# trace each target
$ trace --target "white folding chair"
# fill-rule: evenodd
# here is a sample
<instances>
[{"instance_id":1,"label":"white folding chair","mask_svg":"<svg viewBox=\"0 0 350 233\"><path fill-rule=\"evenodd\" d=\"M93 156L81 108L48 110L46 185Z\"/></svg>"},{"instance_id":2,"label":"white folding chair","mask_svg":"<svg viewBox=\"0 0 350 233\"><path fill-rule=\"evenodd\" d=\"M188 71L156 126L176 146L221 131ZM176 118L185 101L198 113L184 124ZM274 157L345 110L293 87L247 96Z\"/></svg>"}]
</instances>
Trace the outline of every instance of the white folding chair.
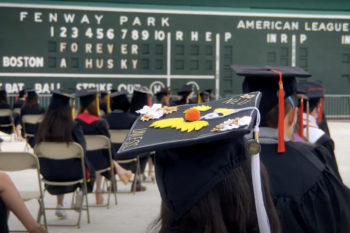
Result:
<instances>
[{"instance_id":1,"label":"white folding chair","mask_svg":"<svg viewBox=\"0 0 350 233\"><path fill-rule=\"evenodd\" d=\"M141 175L140 160L139 156L135 156L134 158L119 160L120 159L116 160L119 164L127 163L131 163L134 162L136 166L136 170L133 182L133 192L135 195L136 191L136 183L139 178L141 181ZM126 137L129 132L129 130L127 129L109 129L109 132L111 136L111 142L114 143L118 144L122 144Z\"/></svg>"},{"instance_id":2,"label":"white folding chair","mask_svg":"<svg viewBox=\"0 0 350 233\"><path fill-rule=\"evenodd\" d=\"M12 129L12 133L10 134L9 134L11 141L14 137L15 129L14 125L12 121L12 110L10 109L0 109L0 115L1 119L3 117L8 117L10 119L10 123L8 123L0 124L0 128L6 128L8 127Z\"/></svg>"},{"instance_id":3,"label":"white folding chair","mask_svg":"<svg viewBox=\"0 0 350 233\"><path fill-rule=\"evenodd\" d=\"M96 170L97 173L102 173L108 171L111 173L111 178L108 183L109 183L108 188L107 186L108 193L108 197L106 205L97 205L98 207L102 207L107 206L107 208L109 208L110 200L110 196L113 190L113 192L115 201L115 205L117 205L116 187L113 185L116 185L115 178L114 170L114 166L112 158L111 147L111 143L109 138L103 135L84 135L86 143L86 151L102 150L104 149L108 150L109 158L109 166L99 170Z\"/></svg>"},{"instance_id":4,"label":"white folding chair","mask_svg":"<svg viewBox=\"0 0 350 233\"><path fill-rule=\"evenodd\" d=\"M38 200L39 208L37 218L37 220L40 224L41 218L43 215L44 222L44 226L47 230L47 222L46 218L44 202L40 176L40 169L39 162L35 155L27 152L0 152L0 170L10 172L17 171L21 171L29 169L35 170L37 178L38 186L38 191L19 191L23 201Z\"/></svg>"},{"instance_id":5,"label":"white folding chair","mask_svg":"<svg viewBox=\"0 0 350 233\"><path fill-rule=\"evenodd\" d=\"M79 184L81 185L83 196L79 204L80 208L77 210L73 208L62 208L68 210L75 210L79 212L77 223L75 224L60 224L62 225L54 224L47 224L50 226L75 226L80 227L81 214L82 210L87 211L87 222L90 223L89 208L88 200L87 195L87 190L86 175L84 159L84 151L80 144L73 142L67 144L66 142L42 142L35 145L34 150L39 159L42 158L54 160L79 159L81 160L81 165L82 175L80 179L69 181L52 181L42 178L42 182L47 185L64 186L69 186ZM46 210L56 210L56 208L46 208ZM86 206L83 207L84 198L85 198Z\"/></svg>"},{"instance_id":6,"label":"white folding chair","mask_svg":"<svg viewBox=\"0 0 350 233\"><path fill-rule=\"evenodd\" d=\"M29 151L31 147L28 141L30 138L34 138L35 136L35 134L29 133L28 132L26 128L26 124L31 124L33 125L38 124L42 121L43 117L43 115L41 114L26 114L22 116L22 122L23 126L24 136L26 140L25 151Z\"/></svg>"}]
</instances>

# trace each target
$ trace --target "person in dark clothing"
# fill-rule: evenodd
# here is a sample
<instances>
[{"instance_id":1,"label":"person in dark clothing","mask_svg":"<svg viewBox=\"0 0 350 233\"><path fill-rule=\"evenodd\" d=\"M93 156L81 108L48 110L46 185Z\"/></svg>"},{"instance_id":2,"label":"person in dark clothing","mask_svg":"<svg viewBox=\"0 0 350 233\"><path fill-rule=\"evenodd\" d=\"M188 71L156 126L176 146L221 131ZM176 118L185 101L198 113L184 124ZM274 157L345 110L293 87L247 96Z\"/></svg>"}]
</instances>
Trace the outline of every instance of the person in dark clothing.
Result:
<instances>
[{"instance_id":1,"label":"person in dark clothing","mask_svg":"<svg viewBox=\"0 0 350 233\"><path fill-rule=\"evenodd\" d=\"M267 177L265 169L260 170L259 152L253 149L257 142L247 142L244 136L254 128L254 132L258 133L258 113L257 108L261 94L256 92L250 94L250 99L243 96L234 96L200 105L185 105L177 106L176 110L163 115L155 114L158 118L147 121L142 120L144 115L153 113L147 112L135 122L117 154L126 159L142 151L156 151L155 162L156 179L162 201L160 215L153 225L151 232L166 233L170 232L177 233L226 233L230 232L247 233L280 233L280 228L278 218L269 190ZM243 98L244 102L237 103L235 100ZM138 138L138 143L134 143L136 134ZM175 123L176 127L172 126L171 122Z\"/></svg>"},{"instance_id":2,"label":"person in dark clothing","mask_svg":"<svg viewBox=\"0 0 350 233\"><path fill-rule=\"evenodd\" d=\"M110 113L110 96L108 92L106 91L101 91L100 94L100 98L99 105L101 112L101 116L103 116L109 113Z\"/></svg>"},{"instance_id":3,"label":"person in dark clothing","mask_svg":"<svg viewBox=\"0 0 350 233\"><path fill-rule=\"evenodd\" d=\"M36 144L43 142L76 142L81 145L85 152L86 145L82 129L77 123L73 121L69 101L73 97L60 91L53 91L50 103L42 121L38 128L36 136ZM68 181L80 179L82 174L81 167L81 161L76 159L54 160L43 158L39 158L40 162L40 171L44 178L51 181ZM75 191L80 186L79 185L65 186L59 186L47 185L46 188L49 193L57 196L57 206L56 215L64 219L67 215L63 209L63 204L64 194ZM92 191L95 178L95 172L91 164L85 156L85 162L87 181L88 192ZM81 190L78 195L82 195Z\"/></svg>"},{"instance_id":4,"label":"person in dark clothing","mask_svg":"<svg viewBox=\"0 0 350 233\"><path fill-rule=\"evenodd\" d=\"M25 102L21 110L20 121L22 125L24 133L24 137L26 133L32 134L35 135L39 125L39 123L35 124L25 123L27 124L23 125L22 119L24 115L42 115L45 113L45 109L40 105L38 100L38 96L35 90L28 90L27 93L27 97ZM35 145L35 138L33 137L26 137L26 139L29 144L33 149Z\"/></svg>"},{"instance_id":5,"label":"person in dark clothing","mask_svg":"<svg viewBox=\"0 0 350 233\"><path fill-rule=\"evenodd\" d=\"M111 106L112 111L110 114L106 115L106 119L111 130L112 129L130 129L137 118L135 114L128 113L129 102L126 90L121 92L116 92L111 94ZM140 168L142 174L145 170L146 164L149 158L149 153L142 153L138 155L140 159ZM112 143L113 159L118 160L117 152L121 145L122 144ZM124 163L123 166L124 169L130 170L134 173L136 173L136 168L135 163ZM136 184L136 191L144 191L147 187L142 186L140 180ZM130 188L133 190L133 187Z\"/></svg>"},{"instance_id":6,"label":"person in dark clothing","mask_svg":"<svg viewBox=\"0 0 350 233\"><path fill-rule=\"evenodd\" d=\"M178 98L174 103L174 105L193 104L194 102L192 101L193 93L193 85L183 85L181 89L177 94L178 94Z\"/></svg>"},{"instance_id":7,"label":"person in dark clothing","mask_svg":"<svg viewBox=\"0 0 350 233\"><path fill-rule=\"evenodd\" d=\"M170 92L168 88L162 88L160 91L155 94L157 103L162 104L162 106L170 106L171 93Z\"/></svg>"},{"instance_id":8,"label":"person in dark clothing","mask_svg":"<svg viewBox=\"0 0 350 233\"><path fill-rule=\"evenodd\" d=\"M99 105L97 105L97 98L99 98L96 89L87 89L76 92L76 97L79 97L80 101L80 106L78 114L75 121L80 125L83 131L84 135L103 135L110 138L108 127L106 120L99 117ZM94 151L87 151L86 155L88 159L92 164L96 171L109 166L109 158L108 151L104 150L96 150ZM96 176L96 204L103 204L103 197L101 187L102 178L101 174L97 173ZM131 177L132 173L126 170L114 161L115 166L119 177L124 183L128 183ZM108 178L110 173L102 174Z\"/></svg>"},{"instance_id":9,"label":"person in dark clothing","mask_svg":"<svg viewBox=\"0 0 350 233\"><path fill-rule=\"evenodd\" d=\"M13 118L17 136L18 139L23 139L22 134L22 128L20 120L20 112L23 105L24 105L27 94L26 90L24 89L20 91L19 92L18 97L16 101L14 102L13 107Z\"/></svg>"},{"instance_id":10,"label":"person in dark clothing","mask_svg":"<svg viewBox=\"0 0 350 233\"><path fill-rule=\"evenodd\" d=\"M336 173L340 176L334 151L334 143L327 133L320 129L318 125L318 120L322 113L323 106L324 90L321 82L317 81L311 81L307 82L298 82L298 88L305 91L305 95L308 99L304 103L303 109L307 109L307 105L309 105L309 112L303 112L303 124L299 127L303 127L303 138L310 143L313 144L325 147L331 155L332 162L325 158L320 158L323 162L328 163L333 165L329 166L332 167L335 173Z\"/></svg>"},{"instance_id":11,"label":"person in dark clothing","mask_svg":"<svg viewBox=\"0 0 350 233\"><path fill-rule=\"evenodd\" d=\"M143 87L139 88L137 88L134 90L129 111L129 112L133 114L137 115L139 114L135 112L141 109L146 105L150 106L151 104L151 96L147 88Z\"/></svg>"},{"instance_id":12,"label":"person in dark clothing","mask_svg":"<svg viewBox=\"0 0 350 233\"><path fill-rule=\"evenodd\" d=\"M12 117L13 116L9 115L7 116L0 116L0 124L3 125L9 125L7 126L2 126L0 127L0 131L1 131L7 134L11 134L13 132ZM5 90L0 90L0 109L4 109L11 110L11 108L7 100L7 94Z\"/></svg>"},{"instance_id":13,"label":"person in dark clothing","mask_svg":"<svg viewBox=\"0 0 350 233\"><path fill-rule=\"evenodd\" d=\"M330 153L326 150L315 150L316 146L291 141L297 111L296 104L296 77L306 77L311 76L299 67L267 67L241 66L231 65L232 69L239 75L245 76L243 84L243 92L262 91L262 98L259 109L262 116L259 139L261 146L261 158L266 168L270 178L272 196L280 218L283 233L308 232L322 233L335 232L350 232L350 191L328 165L320 161L315 153Z\"/></svg>"}]
</instances>

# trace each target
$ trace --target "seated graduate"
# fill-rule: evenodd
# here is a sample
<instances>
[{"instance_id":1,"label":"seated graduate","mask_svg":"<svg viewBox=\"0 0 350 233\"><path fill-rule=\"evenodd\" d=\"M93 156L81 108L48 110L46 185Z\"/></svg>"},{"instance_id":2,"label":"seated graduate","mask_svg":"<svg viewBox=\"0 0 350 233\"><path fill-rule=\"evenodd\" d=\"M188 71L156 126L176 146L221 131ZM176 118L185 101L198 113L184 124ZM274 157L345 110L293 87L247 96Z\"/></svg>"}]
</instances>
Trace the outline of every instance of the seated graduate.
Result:
<instances>
[{"instance_id":1,"label":"seated graduate","mask_svg":"<svg viewBox=\"0 0 350 233\"><path fill-rule=\"evenodd\" d=\"M209 102L213 100L212 91L212 89L206 89L208 90L199 91L197 95L197 103Z\"/></svg>"},{"instance_id":2,"label":"seated graduate","mask_svg":"<svg viewBox=\"0 0 350 233\"><path fill-rule=\"evenodd\" d=\"M25 102L26 96L27 98L27 93L25 89L23 89L19 91L17 98L13 105L13 110L17 109L21 109ZM22 128L20 120L20 112L13 112L13 117L16 131L17 137L21 139L22 137Z\"/></svg>"},{"instance_id":3,"label":"seated graduate","mask_svg":"<svg viewBox=\"0 0 350 233\"><path fill-rule=\"evenodd\" d=\"M332 139L323 130L319 128L317 123L319 118L322 114L323 97L324 90L321 83L318 81L310 81L306 82L299 82L297 85L297 90L304 93L303 98L303 106L300 106L299 111L300 116L299 117L298 126L299 136L305 140L305 141L318 146L321 146L328 150L331 156L323 156L319 157L321 161L329 165L333 170L336 173L340 176L334 151L334 143Z\"/></svg>"},{"instance_id":4,"label":"seated graduate","mask_svg":"<svg viewBox=\"0 0 350 233\"><path fill-rule=\"evenodd\" d=\"M111 93L111 104L112 112L105 117L109 125L110 129L130 129L137 118L137 116L128 112L128 109L130 105L127 95L127 91L123 91L119 92ZM140 163L140 167L141 173L143 173L150 155L147 153L139 153ZM134 104L136 104L135 99L136 99L142 103L147 103L148 99L148 94L143 92L136 91L134 100ZM113 159L118 160L117 152L121 145L121 144L112 143ZM134 162L132 163L123 163L123 168L130 170L134 173L136 173L136 167ZM135 186L136 184L135 191L145 191L146 187L142 186L140 180L137 180ZM135 189L132 185L131 190Z\"/></svg>"},{"instance_id":5,"label":"seated graduate","mask_svg":"<svg viewBox=\"0 0 350 233\"><path fill-rule=\"evenodd\" d=\"M38 96L35 90L28 90L27 92L27 96L24 104L21 109L21 113L20 120L22 127L27 131L23 133L25 134L26 132L31 134L35 134L38 128L39 124L31 124L27 123L23 127L22 118L23 116L28 114L33 115L42 115L45 113L45 109L39 104L39 101ZM35 144L35 138L33 137L29 137L31 138L26 138L31 147L33 148Z\"/></svg>"},{"instance_id":6,"label":"seated graduate","mask_svg":"<svg viewBox=\"0 0 350 233\"><path fill-rule=\"evenodd\" d=\"M173 105L193 104L195 102L192 100L193 96L193 85L189 84L189 85L184 84L181 89L177 94L178 94L178 98L177 99L174 103Z\"/></svg>"},{"instance_id":7,"label":"seated graduate","mask_svg":"<svg viewBox=\"0 0 350 233\"><path fill-rule=\"evenodd\" d=\"M0 90L0 109L11 109L10 105L8 103L7 96L7 92L4 90ZM0 124L10 124L12 123L12 116L0 116ZM13 131L13 126L11 125L10 126L2 127L0 127L0 131L1 131L7 134L11 134Z\"/></svg>"},{"instance_id":8,"label":"seated graduate","mask_svg":"<svg viewBox=\"0 0 350 233\"><path fill-rule=\"evenodd\" d=\"M135 111L137 111L141 109L146 105L150 106L151 104L151 95L146 87L141 87L139 88L135 88L131 99L131 103L130 107L129 112L136 115L136 116L140 115Z\"/></svg>"},{"instance_id":9,"label":"seated graduate","mask_svg":"<svg viewBox=\"0 0 350 233\"><path fill-rule=\"evenodd\" d=\"M311 75L298 67L264 67L231 65L232 69L239 75L245 76L243 84L243 92L262 91L262 97L259 109L262 116L259 140L261 147L260 155L270 177L272 196L281 221L282 232L299 232L313 232L317 233L336 232L350 232L350 191L341 181L335 172L324 163L319 160L317 153L330 153L326 150L315 150L315 146L291 141L297 115L296 100L296 77L307 77Z\"/></svg>"},{"instance_id":10,"label":"seated graduate","mask_svg":"<svg viewBox=\"0 0 350 233\"><path fill-rule=\"evenodd\" d=\"M72 112L69 103L72 96L57 90L53 91L50 103L42 121L39 126L36 136L36 144L43 142L76 142L80 144L85 152L86 145L82 129L78 124L79 123L73 121ZM81 162L75 159L57 160L52 160L43 158L39 158L40 162L40 171L44 178L51 181L69 181L81 178L82 171L81 170ZM68 217L66 212L65 212L63 204L64 194L72 192L79 188L77 185L69 186L59 186L47 185L46 188L49 193L57 196L57 205L56 216L62 218ZM95 178L95 172L93 167L86 156L85 158L85 162L88 192L92 192ZM78 191L77 194L82 196L82 192Z\"/></svg>"},{"instance_id":11,"label":"seated graduate","mask_svg":"<svg viewBox=\"0 0 350 233\"><path fill-rule=\"evenodd\" d=\"M83 131L84 135L104 135L110 138L108 127L106 120L100 118L99 107L99 97L98 93L96 89L85 89L76 92L76 97L79 97L80 101L80 106L78 114L76 118L76 122L80 125ZM109 166L109 155L107 150L96 150L94 151L87 151L86 155L88 159L96 170L100 170ZM126 170L114 161L117 173L119 177L124 183L128 183L132 175L131 172ZM96 204L103 204L103 197L101 187L102 178L101 174L97 173L96 176ZM102 175L109 179L110 177L110 173L105 171Z\"/></svg>"},{"instance_id":12,"label":"seated graduate","mask_svg":"<svg viewBox=\"0 0 350 233\"><path fill-rule=\"evenodd\" d=\"M170 106L170 102L171 96L170 90L167 88L162 88L160 91L155 94L156 98L156 102L160 104L162 104L162 106Z\"/></svg>"},{"instance_id":13,"label":"seated graduate","mask_svg":"<svg viewBox=\"0 0 350 233\"><path fill-rule=\"evenodd\" d=\"M144 113L134 124L128 136L117 153L122 157L127 158L142 151L149 151L156 150L155 161L156 178L162 200L160 216L155 222L151 232L197 233L218 232L257 232L280 232L278 218L269 191L268 182L266 172L260 173L260 163L258 151L255 143L250 144L250 155L247 150L247 142L243 136L250 132L257 120L257 106L261 93L255 92L248 97L242 96L235 96L200 105L184 105L178 106L167 112L160 110L155 114L151 112ZM144 119L146 115L152 115L151 119Z\"/></svg>"},{"instance_id":14,"label":"seated graduate","mask_svg":"<svg viewBox=\"0 0 350 233\"><path fill-rule=\"evenodd\" d=\"M110 94L106 91L101 91L100 94L100 99L99 104L101 116L105 116L106 114L110 113L110 103L109 105L110 98Z\"/></svg>"}]
</instances>

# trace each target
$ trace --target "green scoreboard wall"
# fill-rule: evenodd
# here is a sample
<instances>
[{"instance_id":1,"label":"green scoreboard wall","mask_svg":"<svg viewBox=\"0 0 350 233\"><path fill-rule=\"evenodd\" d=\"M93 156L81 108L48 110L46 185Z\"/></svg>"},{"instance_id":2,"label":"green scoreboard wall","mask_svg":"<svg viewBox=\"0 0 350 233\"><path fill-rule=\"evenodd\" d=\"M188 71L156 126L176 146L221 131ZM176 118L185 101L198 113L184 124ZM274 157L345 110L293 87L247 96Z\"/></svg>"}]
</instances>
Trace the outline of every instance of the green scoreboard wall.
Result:
<instances>
[{"instance_id":1,"label":"green scoreboard wall","mask_svg":"<svg viewBox=\"0 0 350 233\"><path fill-rule=\"evenodd\" d=\"M127 90L131 92L135 86L147 86L153 93L165 86L170 86L174 93L185 83L193 83L196 89L213 89L217 97L241 92L242 79L232 74L230 64L299 66L309 71L315 80L323 80L327 94L343 94L348 93L350 81L350 14L312 14L307 12L297 13L285 13L249 11L197 11L186 9L158 9L123 7L76 6L0 3L0 85L10 93L16 93L18 89L34 87L40 93L48 93L53 89L60 88L69 92L88 87L96 87L101 90Z\"/></svg>"}]
</instances>

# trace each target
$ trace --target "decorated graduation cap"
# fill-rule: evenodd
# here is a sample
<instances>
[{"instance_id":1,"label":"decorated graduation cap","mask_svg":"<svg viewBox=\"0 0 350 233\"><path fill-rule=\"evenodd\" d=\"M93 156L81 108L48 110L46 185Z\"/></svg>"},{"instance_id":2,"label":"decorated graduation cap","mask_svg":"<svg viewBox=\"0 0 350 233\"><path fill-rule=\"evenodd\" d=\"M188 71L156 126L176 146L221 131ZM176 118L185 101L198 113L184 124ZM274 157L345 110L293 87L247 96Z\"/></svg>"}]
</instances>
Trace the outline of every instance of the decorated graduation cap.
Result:
<instances>
[{"instance_id":1,"label":"decorated graduation cap","mask_svg":"<svg viewBox=\"0 0 350 233\"><path fill-rule=\"evenodd\" d=\"M158 101L160 101L163 97L168 95L169 93L170 95L170 91L169 89L165 87L166 88L163 88L155 94Z\"/></svg>"},{"instance_id":2,"label":"decorated graduation cap","mask_svg":"<svg viewBox=\"0 0 350 233\"><path fill-rule=\"evenodd\" d=\"M130 104L127 94L128 96L128 92L124 90L119 92L114 92L110 95L111 101L111 108L112 110L119 109L124 111L127 112L130 106Z\"/></svg>"},{"instance_id":3,"label":"decorated graduation cap","mask_svg":"<svg viewBox=\"0 0 350 233\"><path fill-rule=\"evenodd\" d=\"M78 97L79 98L81 107L86 108L94 101L97 99L96 97L98 93L97 89L93 88L89 89L78 90L76 93L76 97Z\"/></svg>"},{"instance_id":4,"label":"decorated graduation cap","mask_svg":"<svg viewBox=\"0 0 350 233\"><path fill-rule=\"evenodd\" d=\"M302 69L297 67L288 67L284 66L280 67L264 66L231 65L231 67L236 74L245 77L243 84L243 93L254 91L261 91L263 95L262 96L261 103L259 108L262 118L262 122L264 122L265 115L274 107L278 104L278 152L281 153L285 152L284 135L284 99L288 98L292 105L295 105L291 97L292 95L296 94L296 89L297 85L295 77L303 77L305 78L311 76L311 75Z\"/></svg>"},{"instance_id":5,"label":"decorated graduation cap","mask_svg":"<svg viewBox=\"0 0 350 233\"><path fill-rule=\"evenodd\" d=\"M141 152L157 151L155 161L157 183L163 201L171 211L173 221L178 221L212 189L228 175L236 167L240 166L246 157L243 136L254 129L257 131L259 120L258 106L261 95L260 91L243 95L234 96L203 104L194 104L171 107L163 107L159 104L155 104L151 107L147 106L138 111L141 115L135 122L118 152L118 158L127 159L136 155ZM252 174L254 194L258 216L259 224L263 232L270 232L261 189L260 164L258 149L252 158Z\"/></svg>"},{"instance_id":6,"label":"decorated graduation cap","mask_svg":"<svg viewBox=\"0 0 350 233\"><path fill-rule=\"evenodd\" d=\"M140 109L145 105L151 105L151 96L147 88L143 87L139 87L141 88L137 88L134 90L131 102L130 111L131 113L135 113L136 111Z\"/></svg>"}]
</instances>

